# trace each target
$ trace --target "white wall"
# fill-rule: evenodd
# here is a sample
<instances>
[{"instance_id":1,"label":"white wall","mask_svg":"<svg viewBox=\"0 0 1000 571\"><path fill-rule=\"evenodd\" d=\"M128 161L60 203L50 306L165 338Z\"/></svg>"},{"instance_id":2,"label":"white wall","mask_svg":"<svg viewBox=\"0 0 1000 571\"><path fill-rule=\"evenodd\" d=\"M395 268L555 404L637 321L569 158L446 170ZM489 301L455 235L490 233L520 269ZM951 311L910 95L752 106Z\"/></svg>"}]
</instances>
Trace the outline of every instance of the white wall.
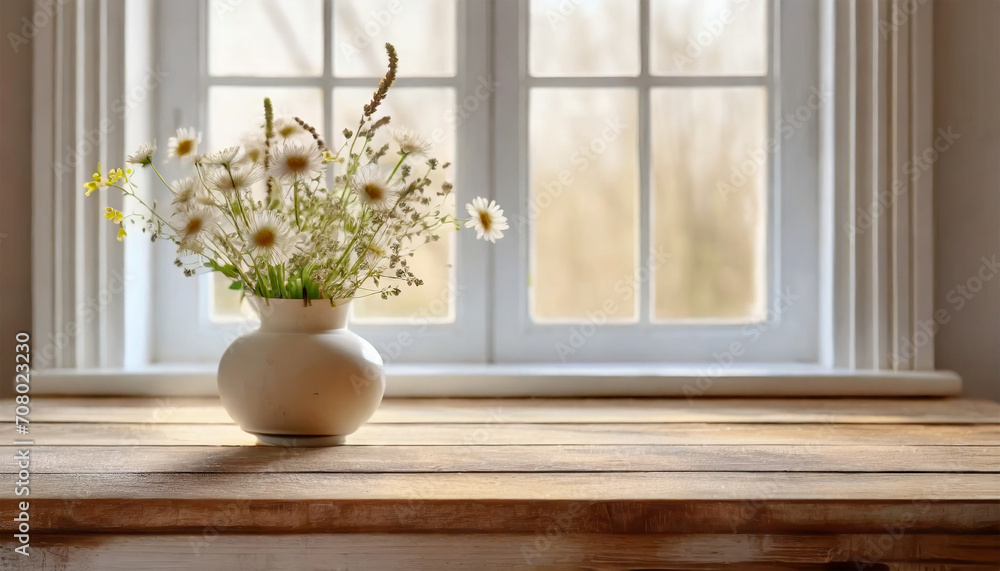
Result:
<instances>
[{"instance_id":1,"label":"white wall","mask_svg":"<svg viewBox=\"0 0 1000 571\"><path fill-rule=\"evenodd\" d=\"M956 371L963 377L966 395L1000 400L1000 272L984 265L982 258L1000 260L1000 0L936 0L934 7L935 125L941 128L949 128L961 135L952 148L941 155L934 165L936 252L936 306L949 312L951 319L938 333L935 346L937 367ZM993 279L984 280L981 291L971 292L979 285L980 273Z\"/></svg>"}]
</instances>

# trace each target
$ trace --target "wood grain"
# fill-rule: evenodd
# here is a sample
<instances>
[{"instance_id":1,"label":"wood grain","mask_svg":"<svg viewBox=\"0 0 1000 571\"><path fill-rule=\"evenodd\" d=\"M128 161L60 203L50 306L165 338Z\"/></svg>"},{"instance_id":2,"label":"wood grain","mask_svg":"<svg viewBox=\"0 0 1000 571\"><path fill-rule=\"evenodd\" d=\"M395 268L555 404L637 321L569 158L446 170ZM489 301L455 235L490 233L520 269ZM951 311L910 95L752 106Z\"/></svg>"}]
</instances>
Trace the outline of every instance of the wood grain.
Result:
<instances>
[{"instance_id":1,"label":"wood grain","mask_svg":"<svg viewBox=\"0 0 1000 571\"><path fill-rule=\"evenodd\" d=\"M627 424L407 424L366 424L347 438L351 446L424 445L625 445L795 445L876 446L899 445L913 446L932 445L1000 446L1000 425L828 424L744 424L694 423ZM31 435L37 445L110 446L237 446L257 444L256 438L231 424L129 423L60 423L32 424ZM13 425L0 425L0 443L15 438Z\"/></svg>"},{"instance_id":2,"label":"wood grain","mask_svg":"<svg viewBox=\"0 0 1000 571\"><path fill-rule=\"evenodd\" d=\"M60 498L32 498L31 526L35 533L87 531L105 533L199 533L207 527L219 533L392 532L478 533L494 532L523 533L545 532L553 523L575 533L760 533L777 534L884 533L888 531L912 533L1000 534L1000 503L993 501L764 500L756 497L739 500L573 500L528 499L479 500L451 499L328 499L274 500L265 498L218 500L178 498L167 499L75 498L67 494ZM0 531L10 526L12 506L0 505Z\"/></svg>"},{"instance_id":3,"label":"wood grain","mask_svg":"<svg viewBox=\"0 0 1000 571\"><path fill-rule=\"evenodd\" d=\"M339 448L296 449L262 446L232 423L216 399L33 398L32 403L31 491L32 567L4 552L2 563L42 569L241 569L266 568L435 569L468 568L757 570L858 569L905 571L979 570L1000 568L1000 404L960 399L697 399L467 399L387 400L374 418ZM16 509L12 487L0 487L0 542L10 543ZM0 473L13 478L15 446L0 446ZM2 423L0 442L16 438L11 423Z\"/></svg>"},{"instance_id":4,"label":"wood grain","mask_svg":"<svg viewBox=\"0 0 1000 571\"><path fill-rule=\"evenodd\" d=\"M328 448L285 448L266 446L221 447L173 446L169 447L135 446L36 446L31 450L35 474L142 473L291 473L295 472L328 473L569 472L981 472L1000 473L1000 447L973 446L648 446L552 445L510 446L347 446ZM16 447L0 446L0 457L13 459ZM0 472L15 474L18 468L5 462Z\"/></svg>"},{"instance_id":5,"label":"wood grain","mask_svg":"<svg viewBox=\"0 0 1000 571\"><path fill-rule=\"evenodd\" d=\"M744 534L697 535L593 535L561 533L557 530L550 534L479 534L475 535L395 534L216 535L209 532L197 535L83 536L51 536L37 542L37 558L19 569L148 569L276 569L381 570L398 568L428 570L482 568L485 561L494 569L529 568L538 569L732 569L749 570L886 569L889 564L909 563L951 569L955 560L995 568L1000 561L996 536L905 535L887 540L880 534L807 535L781 538ZM4 550L4 563L12 562L10 550Z\"/></svg>"},{"instance_id":6,"label":"wood grain","mask_svg":"<svg viewBox=\"0 0 1000 571\"><path fill-rule=\"evenodd\" d=\"M1000 403L984 400L961 399L751 399L550 399L386 399L373 417L370 423L478 423L489 424L512 423L716 423L820 423L957 424L1000 424ZM232 423L217 399L208 398L42 397L33 400L32 418L34 422L161 423ZM5 417L0 420L9 420L9 411L4 411Z\"/></svg>"},{"instance_id":7,"label":"wood grain","mask_svg":"<svg viewBox=\"0 0 1000 571\"><path fill-rule=\"evenodd\" d=\"M947 500L1000 501L1000 478L994 474L844 473L648 472L600 473L437 473L389 474L265 473L243 474L162 473L142 474L51 474L32 480L31 497L38 499L64 498L250 500L257 498L298 500L317 499L349 499L411 501L448 499L463 500L714 500L881 500L932 501ZM14 499L13 490L0 487L0 499Z\"/></svg>"}]
</instances>

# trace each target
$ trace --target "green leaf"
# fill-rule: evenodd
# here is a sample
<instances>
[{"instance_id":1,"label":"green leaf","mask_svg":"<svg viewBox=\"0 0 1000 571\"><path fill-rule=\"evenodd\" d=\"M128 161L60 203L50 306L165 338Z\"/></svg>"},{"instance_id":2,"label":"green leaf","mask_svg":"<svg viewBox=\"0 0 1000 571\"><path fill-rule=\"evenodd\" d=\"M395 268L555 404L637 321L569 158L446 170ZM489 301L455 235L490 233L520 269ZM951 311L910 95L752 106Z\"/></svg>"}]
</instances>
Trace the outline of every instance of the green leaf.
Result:
<instances>
[{"instance_id":1,"label":"green leaf","mask_svg":"<svg viewBox=\"0 0 1000 571\"><path fill-rule=\"evenodd\" d=\"M205 265L231 279L235 280L240 277L236 267L231 264L219 265L215 260L207 260Z\"/></svg>"},{"instance_id":2,"label":"green leaf","mask_svg":"<svg viewBox=\"0 0 1000 571\"><path fill-rule=\"evenodd\" d=\"M240 281L236 281L232 283L231 283L229 287L227 288L230 290L242 290L243 288L243 283Z\"/></svg>"}]
</instances>

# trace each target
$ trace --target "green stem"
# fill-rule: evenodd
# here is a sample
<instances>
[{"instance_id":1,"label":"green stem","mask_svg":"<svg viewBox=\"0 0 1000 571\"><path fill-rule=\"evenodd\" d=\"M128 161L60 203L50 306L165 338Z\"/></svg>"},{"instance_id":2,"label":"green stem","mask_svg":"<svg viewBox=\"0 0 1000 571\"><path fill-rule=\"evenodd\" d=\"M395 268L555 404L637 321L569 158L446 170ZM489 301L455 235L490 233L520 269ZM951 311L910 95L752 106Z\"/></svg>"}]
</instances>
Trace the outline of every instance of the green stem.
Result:
<instances>
[{"instance_id":1,"label":"green stem","mask_svg":"<svg viewBox=\"0 0 1000 571\"><path fill-rule=\"evenodd\" d=\"M151 167L153 171L158 177L167 189L170 190L170 186L169 185L162 176L156 168L152 163L150 163L150 167Z\"/></svg>"},{"instance_id":2,"label":"green stem","mask_svg":"<svg viewBox=\"0 0 1000 571\"><path fill-rule=\"evenodd\" d=\"M132 197L137 201L155 217L160 220L161 223L166 225L173 230L173 227L152 208L145 203L141 198L132 191L116 185L111 185L110 188L116 188L122 191L124 195Z\"/></svg>"},{"instance_id":3,"label":"green stem","mask_svg":"<svg viewBox=\"0 0 1000 571\"><path fill-rule=\"evenodd\" d=\"M296 222L299 232L303 231L302 230L299 211L298 190L299 182L297 178L294 180L293 193L294 213Z\"/></svg>"},{"instance_id":4,"label":"green stem","mask_svg":"<svg viewBox=\"0 0 1000 571\"><path fill-rule=\"evenodd\" d=\"M395 167L386 181L387 183L391 181L393 177L408 155L408 153L401 153L401 157L395 166Z\"/></svg>"},{"instance_id":5,"label":"green stem","mask_svg":"<svg viewBox=\"0 0 1000 571\"><path fill-rule=\"evenodd\" d=\"M236 202L239 203L241 217L242 217L246 226L249 232L249 221L244 207L241 199L239 190L236 186L234 178L231 171L230 165L224 165L233 187L233 191L236 198Z\"/></svg>"}]
</instances>

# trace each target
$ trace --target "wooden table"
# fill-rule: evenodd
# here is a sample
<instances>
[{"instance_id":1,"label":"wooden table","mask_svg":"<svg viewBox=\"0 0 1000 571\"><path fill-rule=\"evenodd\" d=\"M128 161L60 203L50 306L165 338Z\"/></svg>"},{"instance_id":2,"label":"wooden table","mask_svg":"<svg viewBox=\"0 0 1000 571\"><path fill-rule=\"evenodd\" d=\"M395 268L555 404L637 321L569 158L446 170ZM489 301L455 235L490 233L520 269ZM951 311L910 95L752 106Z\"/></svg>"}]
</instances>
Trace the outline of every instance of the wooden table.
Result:
<instances>
[{"instance_id":1,"label":"wooden table","mask_svg":"<svg viewBox=\"0 0 1000 571\"><path fill-rule=\"evenodd\" d=\"M15 446L3 446L2 533L3 569L449 569L454 568L824 570L997 570L1000 566L1000 404L957 399L818 399L806 400L622 399L386 400L373 419L340 447L303 450L254 445L256 439L238 429L214 399L39 398L33 400L30 430L30 498L14 496ZM30 558L12 553L17 501L30 501ZM4 445L19 437L7 417L0 430Z\"/></svg>"}]
</instances>

